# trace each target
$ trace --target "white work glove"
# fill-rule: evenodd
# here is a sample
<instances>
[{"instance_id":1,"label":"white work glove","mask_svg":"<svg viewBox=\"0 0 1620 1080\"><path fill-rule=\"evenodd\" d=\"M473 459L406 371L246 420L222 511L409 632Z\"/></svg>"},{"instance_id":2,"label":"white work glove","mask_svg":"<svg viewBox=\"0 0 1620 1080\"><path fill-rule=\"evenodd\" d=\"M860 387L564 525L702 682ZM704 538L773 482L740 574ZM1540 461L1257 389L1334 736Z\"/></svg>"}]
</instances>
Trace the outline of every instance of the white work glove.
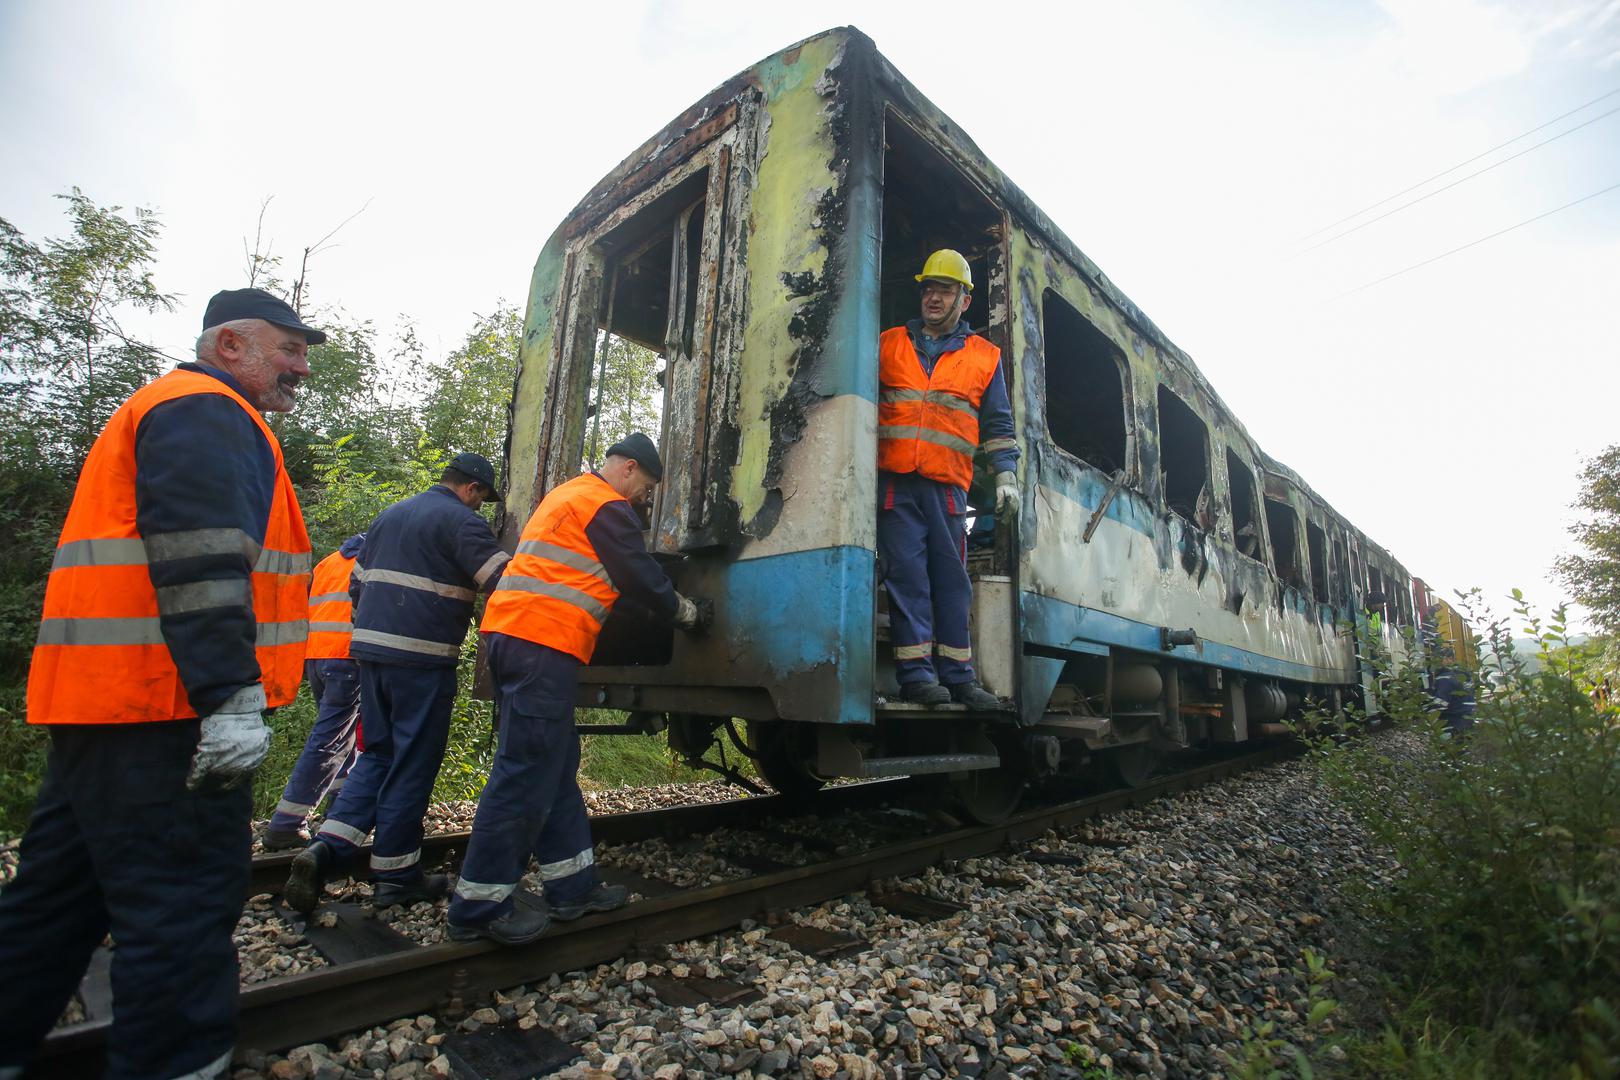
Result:
<instances>
[{"instance_id":1,"label":"white work glove","mask_svg":"<svg viewBox=\"0 0 1620 1080\"><path fill-rule=\"evenodd\" d=\"M997 472L995 479L995 509L998 514L1016 512L1020 503L1020 493L1015 472L1010 471Z\"/></svg>"},{"instance_id":2,"label":"white work glove","mask_svg":"<svg viewBox=\"0 0 1620 1080\"><path fill-rule=\"evenodd\" d=\"M266 699L262 684L254 684L237 692L209 716L201 720L199 741L187 778L187 789L196 790L206 785L215 790L228 789L247 780L264 759L269 749L270 732L263 719Z\"/></svg>"},{"instance_id":3,"label":"white work glove","mask_svg":"<svg viewBox=\"0 0 1620 1080\"><path fill-rule=\"evenodd\" d=\"M702 633L713 620L713 602L704 599L694 600L676 593L678 605L674 621L679 628L695 634Z\"/></svg>"}]
</instances>

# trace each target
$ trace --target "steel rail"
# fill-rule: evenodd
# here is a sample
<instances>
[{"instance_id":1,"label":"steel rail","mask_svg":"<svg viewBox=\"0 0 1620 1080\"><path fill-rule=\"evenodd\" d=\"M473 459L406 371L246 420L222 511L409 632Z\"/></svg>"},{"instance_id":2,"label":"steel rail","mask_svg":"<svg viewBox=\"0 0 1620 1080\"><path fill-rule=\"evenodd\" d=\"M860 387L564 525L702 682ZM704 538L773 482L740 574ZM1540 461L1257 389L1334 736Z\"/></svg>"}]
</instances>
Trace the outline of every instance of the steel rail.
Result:
<instances>
[{"instance_id":1,"label":"steel rail","mask_svg":"<svg viewBox=\"0 0 1620 1080\"><path fill-rule=\"evenodd\" d=\"M942 862L988 855L1062 828L1188 790L1301 754L1302 747L1291 742L1262 747L1126 789L1020 813L998 825L962 828L878 846L858 854L638 902L614 912L588 917L555 929L531 945L507 948L485 943L446 943L276 979L241 990L239 1047L269 1050L308 1043L439 1008L453 997L470 1000L493 991L600 964L646 948L715 933L778 910L817 903L866 888L879 880L918 874ZM91 1076L102 1051L111 1022L97 1019L57 1030L42 1046L30 1076Z\"/></svg>"},{"instance_id":2,"label":"steel rail","mask_svg":"<svg viewBox=\"0 0 1620 1080\"><path fill-rule=\"evenodd\" d=\"M906 780L882 779L825 788L816 794L813 805L780 795L755 796L590 817L593 844L622 844L658 837L675 839L750 822L788 817L809 812L839 812L868 807L899 798ZM281 892L298 849L254 855L248 896ZM438 866L462 853L471 834L465 830L425 835L422 841L422 861L425 866ZM355 865L363 867L372 847L368 844L361 847Z\"/></svg>"}]
</instances>

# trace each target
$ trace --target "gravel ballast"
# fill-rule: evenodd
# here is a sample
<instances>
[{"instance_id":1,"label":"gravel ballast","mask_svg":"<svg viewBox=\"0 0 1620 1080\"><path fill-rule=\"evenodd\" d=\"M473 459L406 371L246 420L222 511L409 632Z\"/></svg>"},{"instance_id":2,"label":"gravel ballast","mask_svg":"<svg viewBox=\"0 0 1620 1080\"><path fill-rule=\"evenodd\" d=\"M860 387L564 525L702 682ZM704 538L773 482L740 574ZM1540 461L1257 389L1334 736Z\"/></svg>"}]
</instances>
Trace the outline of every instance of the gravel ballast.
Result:
<instances>
[{"instance_id":1,"label":"gravel ballast","mask_svg":"<svg viewBox=\"0 0 1620 1080\"><path fill-rule=\"evenodd\" d=\"M1311 1047L1304 1019L1303 951L1308 947L1332 958L1347 911L1339 894L1351 880L1378 887L1396 868L1330 800L1307 761L1293 761L1107 817L1062 836L1049 834L1014 854L965 861L890 885L967 905L965 912L926 923L893 915L859 894L781 915L780 919L854 935L870 944L862 951L829 961L806 956L755 925L503 993L460 1023L463 1030L504 1023L544 1028L580 1049L582 1057L554 1075L566 1077L799 1076L836 1080L883 1076L1096 1076L1098 1068L1126 1076L1189 1077L1226 1073L1247 1029L1271 1020L1281 1037ZM279 1055L240 1055L235 1077L401 1080L449 1075L441 1045L452 1025L432 1017L407 1017L387 1026ZM654 842L601 851L602 862L681 884L705 884L735 876L723 853L737 838L715 837L698 853ZM734 1007L664 1006L646 980L659 977L720 979L753 988L761 997ZM297 926L251 904L244 916L244 980L250 947L275 940L264 956L304 957ZM644 809L692 800L693 786L612 792L612 811L591 796L593 813ZM443 902L377 913L417 940L439 940ZM440 821L470 821L470 807L440 812ZM1342 974L1333 992L1353 991L1353 977Z\"/></svg>"}]
</instances>

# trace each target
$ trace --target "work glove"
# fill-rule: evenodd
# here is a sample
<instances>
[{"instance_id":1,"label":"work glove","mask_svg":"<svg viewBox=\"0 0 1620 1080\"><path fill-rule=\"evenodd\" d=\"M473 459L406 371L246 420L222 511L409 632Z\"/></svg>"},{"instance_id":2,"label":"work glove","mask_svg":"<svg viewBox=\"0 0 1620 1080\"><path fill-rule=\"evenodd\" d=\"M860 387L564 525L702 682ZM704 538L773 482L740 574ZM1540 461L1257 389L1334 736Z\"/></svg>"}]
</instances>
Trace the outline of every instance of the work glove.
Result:
<instances>
[{"instance_id":1,"label":"work glove","mask_svg":"<svg viewBox=\"0 0 1620 1080\"><path fill-rule=\"evenodd\" d=\"M1011 471L1000 471L995 476L995 509L998 514L1016 512L1020 503L1020 494L1015 473Z\"/></svg>"},{"instance_id":2,"label":"work glove","mask_svg":"<svg viewBox=\"0 0 1620 1080\"><path fill-rule=\"evenodd\" d=\"M677 594L678 607L675 617L675 624L682 629L695 635L704 633L713 621L714 609L712 601L705 599L693 599Z\"/></svg>"},{"instance_id":3,"label":"work glove","mask_svg":"<svg viewBox=\"0 0 1620 1080\"><path fill-rule=\"evenodd\" d=\"M265 758L270 744L270 732L262 717L267 702L262 684L254 684L237 692L213 713L201 720L199 741L186 781L188 789L226 790L246 781Z\"/></svg>"}]
</instances>

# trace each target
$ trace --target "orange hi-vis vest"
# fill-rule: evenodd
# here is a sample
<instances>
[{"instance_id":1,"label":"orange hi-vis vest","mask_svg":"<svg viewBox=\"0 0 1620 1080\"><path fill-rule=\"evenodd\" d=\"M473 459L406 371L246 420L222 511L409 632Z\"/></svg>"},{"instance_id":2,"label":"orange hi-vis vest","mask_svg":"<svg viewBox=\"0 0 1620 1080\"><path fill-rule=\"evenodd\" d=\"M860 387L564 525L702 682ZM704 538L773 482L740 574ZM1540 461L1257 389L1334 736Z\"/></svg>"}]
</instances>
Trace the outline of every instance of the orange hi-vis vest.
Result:
<instances>
[{"instance_id":1,"label":"orange hi-vis vest","mask_svg":"<svg viewBox=\"0 0 1620 1080\"><path fill-rule=\"evenodd\" d=\"M979 445L979 406L995 375L1000 357L999 349L980 336L969 335L961 349L941 355L930 374L923 370L907 327L901 326L886 330L880 337L880 392L878 412L878 469L898 473L916 472L929 479L967 489L972 483L974 454Z\"/></svg>"},{"instance_id":2,"label":"orange hi-vis vest","mask_svg":"<svg viewBox=\"0 0 1620 1080\"><path fill-rule=\"evenodd\" d=\"M483 632L498 632L557 649L589 664L601 628L619 595L584 531L603 505L624 498L599 476L588 473L561 484L548 493L525 525L514 556L487 602L480 627Z\"/></svg>"},{"instance_id":3,"label":"orange hi-vis vest","mask_svg":"<svg viewBox=\"0 0 1620 1080\"><path fill-rule=\"evenodd\" d=\"M356 558L343 556L341 551L335 551L315 566L310 587L309 606L309 632L305 659L348 659L352 629L352 602L348 589Z\"/></svg>"},{"instance_id":4,"label":"orange hi-vis vest","mask_svg":"<svg viewBox=\"0 0 1620 1080\"><path fill-rule=\"evenodd\" d=\"M237 402L253 419L273 452L277 477L264 543L254 552L251 539L233 529L201 529L162 537L161 559L246 550L255 557L251 580L257 658L268 706L286 705L294 701L301 677L306 642L311 547L293 485L287 475L278 441L255 409L223 381L201 372L174 370L137 391L113 414L86 458L56 550L27 686L27 720L35 724L158 722L196 717L161 631L159 601L148 572L149 548L136 529L136 436L143 418L157 405L193 394L221 394Z\"/></svg>"}]
</instances>

